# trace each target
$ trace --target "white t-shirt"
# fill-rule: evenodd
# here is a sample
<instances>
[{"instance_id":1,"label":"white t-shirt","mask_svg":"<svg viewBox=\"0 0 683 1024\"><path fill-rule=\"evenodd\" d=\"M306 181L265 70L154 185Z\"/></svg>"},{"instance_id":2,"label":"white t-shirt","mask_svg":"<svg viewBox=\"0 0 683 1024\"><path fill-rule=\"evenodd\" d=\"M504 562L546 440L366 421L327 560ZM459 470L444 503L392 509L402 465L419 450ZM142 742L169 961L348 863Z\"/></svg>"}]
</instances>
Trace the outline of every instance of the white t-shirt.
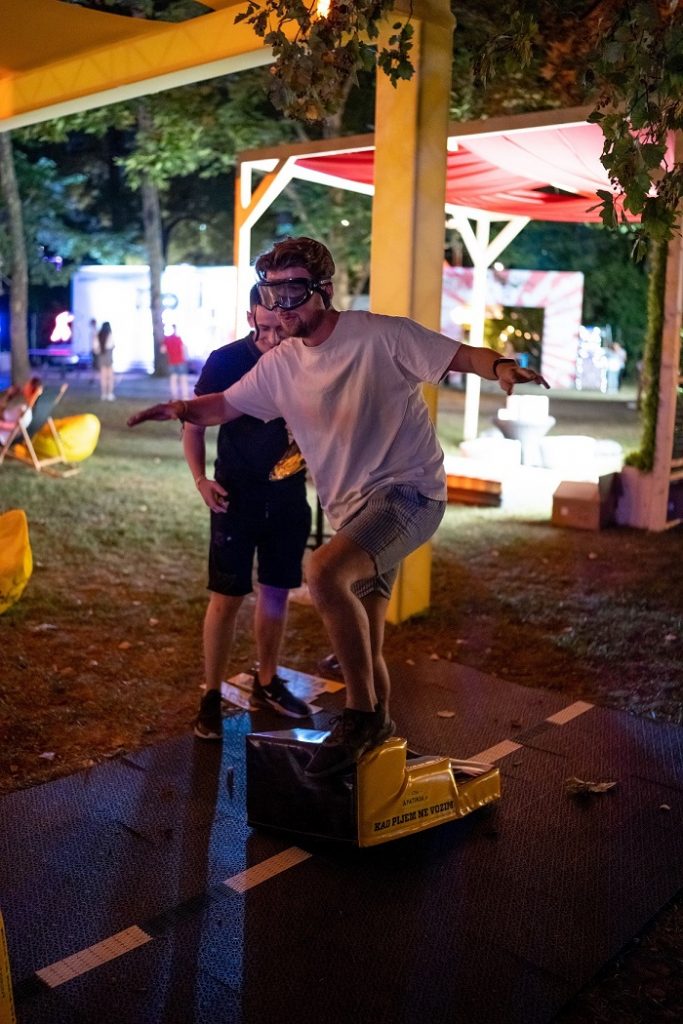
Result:
<instances>
[{"instance_id":1,"label":"white t-shirt","mask_svg":"<svg viewBox=\"0 0 683 1024\"><path fill-rule=\"evenodd\" d=\"M409 320L358 311L341 312L332 334L319 346L307 347L301 338L289 338L263 356L250 372L225 391L225 398L238 410L266 421L279 417L285 419L306 460L322 504L333 527L338 529L365 504L374 491L392 483L411 483L429 498L446 499L446 490L442 451L420 389L421 382L439 383L460 344Z\"/></svg>"}]
</instances>

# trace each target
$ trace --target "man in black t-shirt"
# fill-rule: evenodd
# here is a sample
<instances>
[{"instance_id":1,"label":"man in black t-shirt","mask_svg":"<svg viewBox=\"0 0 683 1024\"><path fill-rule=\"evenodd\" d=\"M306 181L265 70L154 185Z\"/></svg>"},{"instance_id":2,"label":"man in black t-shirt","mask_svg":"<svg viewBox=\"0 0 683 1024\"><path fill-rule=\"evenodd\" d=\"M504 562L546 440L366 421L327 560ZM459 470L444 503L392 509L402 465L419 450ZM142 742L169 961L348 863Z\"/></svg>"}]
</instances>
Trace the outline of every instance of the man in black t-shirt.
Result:
<instances>
[{"instance_id":1,"label":"man in black t-shirt","mask_svg":"<svg viewBox=\"0 0 683 1024\"><path fill-rule=\"evenodd\" d=\"M251 701L253 707L269 707L292 718L306 718L310 713L308 705L291 694L276 670L285 625L289 590L301 586L301 565L311 525L311 513L306 498L305 467L297 447L291 442L284 419L266 422L244 415L237 420L219 427L214 480L205 475L205 427L187 424L183 433L183 451L199 492L211 512L211 537L209 555L209 602L204 620L203 637L206 685L194 730L201 739L221 739L222 731L220 686L225 672L234 636L236 617L245 595L251 592L254 557L258 556L258 584L255 615L255 638L259 669L254 680ZM225 390L251 369L263 354L281 341L277 314L260 307L256 287L250 292L249 335L214 351L209 357L194 388L197 396Z\"/></svg>"}]
</instances>

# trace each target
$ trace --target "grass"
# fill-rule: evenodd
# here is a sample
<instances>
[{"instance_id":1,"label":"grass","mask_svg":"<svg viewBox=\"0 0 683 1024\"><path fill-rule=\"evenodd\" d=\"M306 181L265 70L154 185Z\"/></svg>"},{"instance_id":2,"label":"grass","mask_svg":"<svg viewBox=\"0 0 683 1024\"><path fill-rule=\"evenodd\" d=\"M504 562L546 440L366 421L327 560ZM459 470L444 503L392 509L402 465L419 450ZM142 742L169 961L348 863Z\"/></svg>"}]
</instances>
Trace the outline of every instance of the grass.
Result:
<instances>
[{"instance_id":1,"label":"grass","mask_svg":"<svg viewBox=\"0 0 683 1024\"><path fill-rule=\"evenodd\" d=\"M95 454L83 464L77 476L62 480L32 472L15 462L6 461L0 480L0 501L4 507L14 504L30 511L31 529L39 555L43 545L52 551L56 543L67 557L79 555L115 562L122 551L153 556L177 545L200 546L206 539L206 519L197 503L189 500L193 495L192 481L183 461L178 442L178 429L165 424L153 429L142 427L134 434L125 427L125 419L140 403L125 401L104 405L71 393L62 404L59 411L66 416L77 410L95 412L102 421L101 438Z\"/></svg>"}]
</instances>

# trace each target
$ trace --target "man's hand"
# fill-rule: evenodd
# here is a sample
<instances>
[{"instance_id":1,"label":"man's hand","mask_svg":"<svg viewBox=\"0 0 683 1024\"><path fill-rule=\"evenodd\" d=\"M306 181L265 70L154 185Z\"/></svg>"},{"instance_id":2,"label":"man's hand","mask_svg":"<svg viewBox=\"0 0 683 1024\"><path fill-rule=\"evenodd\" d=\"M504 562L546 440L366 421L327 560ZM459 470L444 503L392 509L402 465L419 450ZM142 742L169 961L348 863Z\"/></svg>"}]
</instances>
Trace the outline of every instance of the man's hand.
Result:
<instances>
[{"instance_id":1,"label":"man's hand","mask_svg":"<svg viewBox=\"0 0 683 1024\"><path fill-rule=\"evenodd\" d=\"M502 390L508 395L512 394L515 384L535 383L549 389L549 385L543 376L531 369L524 368L512 362L508 363L499 363L497 378L499 384Z\"/></svg>"},{"instance_id":2,"label":"man's hand","mask_svg":"<svg viewBox=\"0 0 683 1024\"><path fill-rule=\"evenodd\" d=\"M197 488L205 503L212 512L221 513L226 511L229 503L229 499L228 492L217 482L204 477L197 484Z\"/></svg>"},{"instance_id":3,"label":"man's hand","mask_svg":"<svg viewBox=\"0 0 683 1024\"><path fill-rule=\"evenodd\" d=\"M132 415L127 421L127 426L132 427L146 421L159 421L180 419L185 403L180 401L170 401L172 402L163 403L152 406Z\"/></svg>"}]
</instances>

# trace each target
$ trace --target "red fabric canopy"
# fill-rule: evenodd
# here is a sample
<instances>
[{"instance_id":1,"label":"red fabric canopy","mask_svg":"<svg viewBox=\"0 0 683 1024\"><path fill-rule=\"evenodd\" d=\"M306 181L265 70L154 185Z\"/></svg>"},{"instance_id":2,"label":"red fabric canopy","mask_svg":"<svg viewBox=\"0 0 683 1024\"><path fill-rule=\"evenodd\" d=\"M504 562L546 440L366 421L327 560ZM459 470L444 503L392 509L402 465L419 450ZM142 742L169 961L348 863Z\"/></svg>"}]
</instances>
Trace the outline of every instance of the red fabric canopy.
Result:
<instances>
[{"instance_id":1,"label":"red fabric canopy","mask_svg":"<svg viewBox=\"0 0 683 1024\"><path fill-rule=\"evenodd\" d=\"M457 139L458 149L447 154L446 203L486 211L503 216L522 216L537 220L579 222L600 222L599 216L597 189L613 191L607 174L600 161L603 145L602 133L598 125L583 124L567 127L522 130L505 133L465 136ZM298 166L364 184L372 184L374 180L374 150L359 150L303 158L296 161Z\"/></svg>"}]
</instances>

